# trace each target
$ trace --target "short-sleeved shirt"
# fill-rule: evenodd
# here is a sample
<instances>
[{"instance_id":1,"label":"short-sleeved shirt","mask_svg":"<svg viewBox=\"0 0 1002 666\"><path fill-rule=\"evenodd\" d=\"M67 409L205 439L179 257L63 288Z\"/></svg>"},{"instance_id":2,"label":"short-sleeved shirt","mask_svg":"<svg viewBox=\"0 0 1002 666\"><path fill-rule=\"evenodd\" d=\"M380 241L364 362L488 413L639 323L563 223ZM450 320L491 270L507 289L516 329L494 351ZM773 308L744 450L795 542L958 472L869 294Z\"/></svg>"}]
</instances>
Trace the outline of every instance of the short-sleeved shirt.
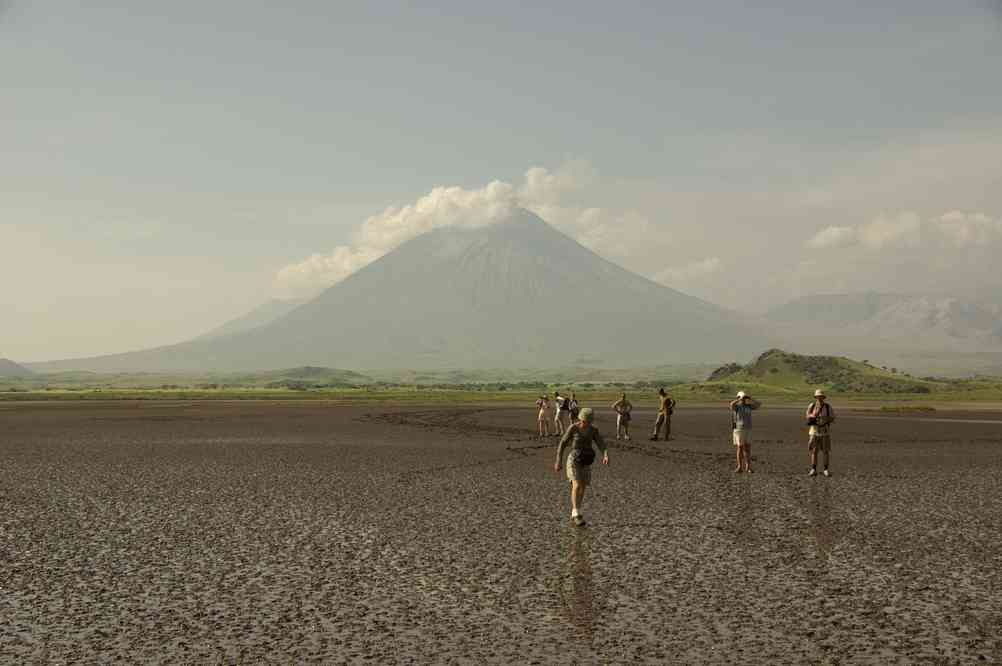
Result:
<instances>
[{"instance_id":1,"label":"short-sleeved shirt","mask_svg":"<svg viewBox=\"0 0 1002 666\"><path fill-rule=\"evenodd\" d=\"M754 404L738 404L733 407L734 430L750 430L752 427L752 413L756 407Z\"/></svg>"}]
</instances>

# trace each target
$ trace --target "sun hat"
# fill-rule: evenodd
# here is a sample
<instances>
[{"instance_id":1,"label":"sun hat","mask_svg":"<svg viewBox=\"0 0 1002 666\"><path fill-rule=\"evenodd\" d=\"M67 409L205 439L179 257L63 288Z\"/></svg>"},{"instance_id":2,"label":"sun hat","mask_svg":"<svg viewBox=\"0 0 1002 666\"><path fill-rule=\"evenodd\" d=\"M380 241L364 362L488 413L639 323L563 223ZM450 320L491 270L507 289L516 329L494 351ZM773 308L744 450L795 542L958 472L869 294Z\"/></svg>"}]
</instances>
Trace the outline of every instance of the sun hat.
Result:
<instances>
[{"instance_id":1,"label":"sun hat","mask_svg":"<svg viewBox=\"0 0 1002 666\"><path fill-rule=\"evenodd\" d=\"M746 393L742 390L737 393L737 398L741 399L746 397Z\"/></svg>"},{"instance_id":2,"label":"sun hat","mask_svg":"<svg viewBox=\"0 0 1002 666\"><path fill-rule=\"evenodd\" d=\"M820 389L816 389L814 392L814 397L826 397L824 391Z\"/></svg>"},{"instance_id":3,"label":"sun hat","mask_svg":"<svg viewBox=\"0 0 1002 666\"><path fill-rule=\"evenodd\" d=\"M579 420L584 421L590 422L593 417L593 409L586 407L579 410Z\"/></svg>"}]
</instances>

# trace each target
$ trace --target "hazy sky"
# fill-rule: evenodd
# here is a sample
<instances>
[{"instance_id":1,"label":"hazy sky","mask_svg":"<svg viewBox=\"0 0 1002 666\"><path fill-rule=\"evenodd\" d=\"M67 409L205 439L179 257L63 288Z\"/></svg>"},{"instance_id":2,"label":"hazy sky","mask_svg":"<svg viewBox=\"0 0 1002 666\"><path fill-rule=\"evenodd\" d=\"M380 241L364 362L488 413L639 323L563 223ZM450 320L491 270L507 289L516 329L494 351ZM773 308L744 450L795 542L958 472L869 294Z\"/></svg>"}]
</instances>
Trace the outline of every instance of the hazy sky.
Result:
<instances>
[{"instance_id":1,"label":"hazy sky","mask_svg":"<svg viewBox=\"0 0 1002 666\"><path fill-rule=\"evenodd\" d=\"M598 252L642 274L727 306L761 309L810 292L872 289L990 295L1002 292L1002 85L1002 3L985 1L808 2L646 3L438 3L421 9L409 3L253 2L78 2L0 0L0 356L29 361L136 349L192 337L274 296L309 295L347 271L443 216L472 215L502 199L528 206Z\"/></svg>"}]
</instances>

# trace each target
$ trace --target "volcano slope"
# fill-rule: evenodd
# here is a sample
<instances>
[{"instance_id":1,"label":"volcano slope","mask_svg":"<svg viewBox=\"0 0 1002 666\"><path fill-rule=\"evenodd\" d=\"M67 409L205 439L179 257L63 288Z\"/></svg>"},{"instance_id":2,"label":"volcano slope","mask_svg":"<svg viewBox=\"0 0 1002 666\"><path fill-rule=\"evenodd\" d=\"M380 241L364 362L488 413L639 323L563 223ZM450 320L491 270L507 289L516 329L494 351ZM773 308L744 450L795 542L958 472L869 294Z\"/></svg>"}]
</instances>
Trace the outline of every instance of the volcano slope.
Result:
<instances>
[{"instance_id":1,"label":"volcano slope","mask_svg":"<svg viewBox=\"0 0 1002 666\"><path fill-rule=\"evenodd\" d=\"M675 416L673 443L612 443L610 467L597 466L585 509L590 527L577 529L568 522L567 482L552 470L554 441L532 438L534 410L355 407L256 403L0 404L0 663L753 663L998 663L1002 656L1002 541L1002 472L998 412L933 418L886 417L840 409L830 479L807 477L801 411L763 407L756 415L755 475L734 475L726 409L681 408ZM638 403L638 427L651 422L653 404ZM609 410L600 410L598 427L612 431Z\"/></svg>"},{"instance_id":2,"label":"volcano slope","mask_svg":"<svg viewBox=\"0 0 1002 666\"><path fill-rule=\"evenodd\" d=\"M274 322L247 332L130 354L40 365L39 369L114 371L220 370L243 371L312 365L354 369L419 368L557 367L597 361L617 368L747 357L768 345L767 337L734 314L641 277L598 256L527 211L517 210L509 219L474 229L442 228L412 239Z\"/></svg>"}]
</instances>

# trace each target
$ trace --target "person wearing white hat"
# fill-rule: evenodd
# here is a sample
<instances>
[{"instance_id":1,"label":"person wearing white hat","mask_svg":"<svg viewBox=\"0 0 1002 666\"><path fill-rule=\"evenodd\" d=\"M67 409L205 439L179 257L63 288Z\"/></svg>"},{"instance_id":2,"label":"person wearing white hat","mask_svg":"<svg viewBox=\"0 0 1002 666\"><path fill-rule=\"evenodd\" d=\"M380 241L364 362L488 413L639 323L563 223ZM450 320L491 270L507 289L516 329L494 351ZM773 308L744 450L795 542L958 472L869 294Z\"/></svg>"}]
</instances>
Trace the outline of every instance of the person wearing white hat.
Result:
<instances>
[{"instance_id":1,"label":"person wearing white hat","mask_svg":"<svg viewBox=\"0 0 1002 666\"><path fill-rule=\"evenodd\" d=\"M566 475L571 484L571 521L578 526L584 526L586 522L581 512L585 491L591 480L591 465L596 457L593 446L603 453L602 464L609 465L609 455L607 446L601 434L592 423L594 414L592 408L582 408L579 413L579 420L567 428L560 441L554 466L554 471L559 472L564 462L564 451L570 446L570 451L566 459Z\"/></svg>"},{"instance_id":2,"label":"person wearing white hat","mask_svg":"<svg viewBox=\"0 0 1002 666\"><path fill-rule=\"evenodd\" d=\"M750 465L751 455L750 449L751 445L752 411L757 410L762 404L743 391L739 391L735 400L730 403L730 407L732 414L732 425L733 441L736 448L736 473L744 472L753 473Z\"/></svg>"},{"instance_id":3,"label":"person wearing white hat","mask_svg":"<svg viewBox=\"0 0 1002 666\"><path fill-rule=\"evenodd\" d=\"M809 429L809 437L808 448L811 466L808 475L814 477L817 473L817 466L818 450L822 452L823 474L826 478L830 476L829 468L831 443L830 426L835 419L834 411L829 403L823 390L817 389L814 393L814 399L807 408L806 418Z\"/></svg>"}]
</instances>

